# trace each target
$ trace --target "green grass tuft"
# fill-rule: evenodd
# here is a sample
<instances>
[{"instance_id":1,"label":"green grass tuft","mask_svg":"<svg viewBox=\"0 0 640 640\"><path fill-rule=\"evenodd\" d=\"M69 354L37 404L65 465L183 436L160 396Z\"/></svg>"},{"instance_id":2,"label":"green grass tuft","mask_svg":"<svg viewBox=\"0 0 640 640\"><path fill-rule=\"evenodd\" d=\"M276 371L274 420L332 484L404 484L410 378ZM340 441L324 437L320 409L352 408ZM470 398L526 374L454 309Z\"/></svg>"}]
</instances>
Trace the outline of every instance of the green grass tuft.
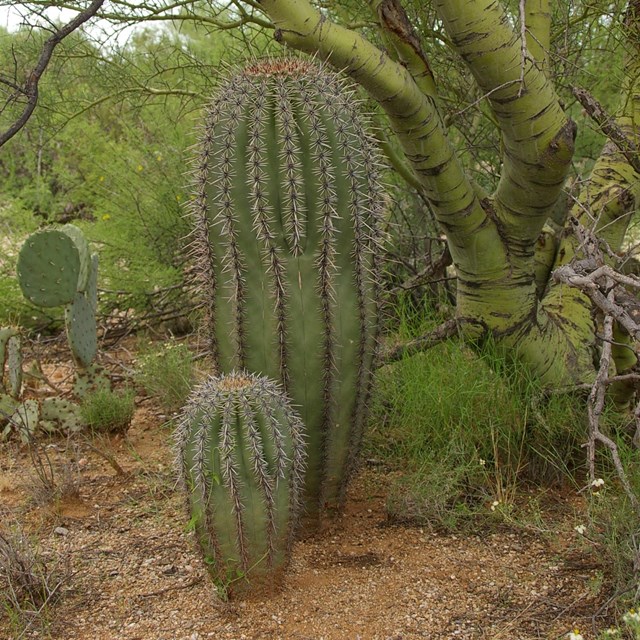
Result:
<instances>
[{"instance_id":1,"label":"green grass tuft","mask_svg":"<svg viewBox=\"0 0 640 640\"><path fill-rule=\"evenodd\" d=\"M93 433L108 433L125 432L129 427L135 410L134 393L131 389L120 392L116 392L105 389L86 395L81 406L81 412L83 420Z\"/></svg>"},{"instance_id":2,"label":"green grass tuft","mask_svg":"<svg viewBox=\"0 0 640 640\"><path fill-rule=\"evenodd\" d=\"M446 342L428 351L379 370L369 441L370 453L405 471L390 492L388 504L390 514L399 519L407 519L449 530L455 529L465 522L494 519L515 497L518 487L525 483L548 486L554 483L571 481L572 474L585 463L581 446L586 434L586 414L580 402L568 395L545 395L521 367L501 357L491 345L478 353L456 342ZM400 332L405 340L428 328L401 317Z\"/></svg>"}]
</instances>

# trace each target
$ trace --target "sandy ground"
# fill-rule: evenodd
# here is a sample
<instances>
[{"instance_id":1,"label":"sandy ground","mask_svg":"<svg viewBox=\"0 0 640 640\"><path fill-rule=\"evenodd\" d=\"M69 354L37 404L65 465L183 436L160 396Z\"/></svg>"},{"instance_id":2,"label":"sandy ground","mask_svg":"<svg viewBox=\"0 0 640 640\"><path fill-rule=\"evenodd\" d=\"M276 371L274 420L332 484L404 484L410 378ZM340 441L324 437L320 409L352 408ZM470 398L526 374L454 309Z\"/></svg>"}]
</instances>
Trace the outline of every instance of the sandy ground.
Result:
<instances>
[{"instance_id":1,"label":"sandy ground","mask_svg":"<svg viewBox=\"0 0 640 640\"><path fill-rule=\"evenodd\" d=\"M592 617L605 597L598 593L599 568L580 546L569 509L556 509L555 535L544 535L506 528L484 535L443 535L424 528L390 523L383 507L391 474L378 468L364 467L351 486L344 514L313 536L297 543L283 586L238 602L224 603L217 597L187 528L182 496L175 486L169 432L147 401L138 410L128 436L89 442L86 438L48 443L46 450L60 479L67 473L68 495L48 504L36 503L37 486L26 450L7 444L0 451L0 502L5 530L19 524L34 538L51 565L64 558L70 575L60 589L60 601L47 609L46 626L30 625L26 630L13 628L6 617L0 619L0 639L45 638L64 640L173 640L226 639L341 640L478 638L505 639L562 638L577 625L587 640L592 637ZM96 450L112 455L125 473L120 475ZM604 628L606 621L597 620L596 627Z\"/></svg>"}]
</instances>

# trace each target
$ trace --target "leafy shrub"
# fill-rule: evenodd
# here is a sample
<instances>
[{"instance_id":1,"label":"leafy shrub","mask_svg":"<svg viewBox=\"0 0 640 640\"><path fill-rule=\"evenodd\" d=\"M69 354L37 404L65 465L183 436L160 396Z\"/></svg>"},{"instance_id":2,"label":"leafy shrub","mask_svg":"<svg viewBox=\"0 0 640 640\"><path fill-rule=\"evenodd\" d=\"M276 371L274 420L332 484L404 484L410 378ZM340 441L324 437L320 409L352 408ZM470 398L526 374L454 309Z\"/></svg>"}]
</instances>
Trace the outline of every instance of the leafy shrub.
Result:
<instances>
[{"instance_id":1,"label":"leafy shrub","mask_svg":"<svg viewBox=\"0 0 640 640\"><path fill-rule=\"evenodd\" d=\"M86 395L81 406L82 418L93 433L113 433L126 431L130 425L135 410L134 393L131 389L120 392L103 389Z\"/></svg>"},{"instance_id":2,"label":"leafy shrub","mask_svg":"<svg viewBox=\"0 0 640 640\"><path fill-rule=\"evenodd\" d=\"M137 370L135 378L148 394L157 397L163 409L168 412L175 412L183 406L190 392L195 380L195 370L192 353L186 345L170 341L143 353L139 358Z\"/></svg>"}]
</instances>

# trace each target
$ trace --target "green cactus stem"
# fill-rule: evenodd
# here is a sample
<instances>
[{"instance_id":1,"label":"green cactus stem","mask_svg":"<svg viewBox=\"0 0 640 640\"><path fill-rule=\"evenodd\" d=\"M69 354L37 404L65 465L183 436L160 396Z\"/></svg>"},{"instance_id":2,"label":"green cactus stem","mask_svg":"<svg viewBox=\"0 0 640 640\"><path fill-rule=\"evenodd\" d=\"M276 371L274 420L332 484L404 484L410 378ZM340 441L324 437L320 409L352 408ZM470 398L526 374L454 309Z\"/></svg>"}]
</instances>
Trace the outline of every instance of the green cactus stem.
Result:
<instances>
[{"instance_id":1,"label":"green cactus stem","mask_svg":"<svg viewBox=\"0 0 640 640\"><path fill-rule=\"evenodd\" d=\"M90 251L89 244L81 229L71 224L66 224L58 230L72 239L79 254L80 262L80 266L77 283L76 287L78 291L84 291L87 289L92 263L92 257Z\"/></svg>"},{"instance_id":2,"label":"green cactus stem","mask_svg":"<svg viewBox=\"0 0 640 640\"><path fill-rule=\"evenodd\" d=\"M178 448L178 462L197 539L211 574L223 597L235 595L250 587L254 589L268 585L278 579L288 561L300 505L305 457L302 423L277 384L258 376L233 372L228 375L210 378L194 390L179 420L176 436Z\"/></svg>"},{"instance_id":3,"label":"green cactus stem","mask_svg":"<svg viewBox=\"0 0 640 640\"><path fill-rule=\"evenodd\" d=\"M21 393L23 372L22 367L23 360L22 356L21 339L19 333L15 330L11 328L2 328L0 331L0 393L5 393L14 399L18 399Z\"/></svg>"},{"instance_id":4,"label":"green cactus stem","mask_svg":"<svg viewBox=\"0 0 640 640\"><path fill-rule=\"evenodd\" d=\"M278 380L299 410L306 428L309 457L305 485L305 509L311 519L342 502L346 484L357 457L367 413L377 339L380 294L378 269L379 221L383 199L378 181L379 167L374 145L365 131L354 105L358 101L340 78L326 69L300 59L275 59L253 64L224 82L210 106L203 131L195 178L195 197L193 201L194 253L200 276L199 290L206 313L205 336L218 374L241 368Z\"/></svg>"},{"instance_id":5,"label":"green cactus stem","mask_svg":"<svg viewBox=\"0 0 640 640\"><path fill-rule=\"evenodd\" d=\"M17 406L13 414L8 420L9 424L19 436L23 443L27 444L31 441L40 421L40 405L36 399L28 399Z\"/></svg>"},{"instance_id":6,"label":"green cactus stem","mask_svg":"<svg viewBox=\"0 0 640 640\"><path fill-rule=\"evenodd\" d=\"M80 409L78 405L66 399L57 397L50 397L42 400L40 407L40 419L38 428L48 433L59 433L70 434L78 432L82 429L83 425Z\"/></svg>"}]
</instances>

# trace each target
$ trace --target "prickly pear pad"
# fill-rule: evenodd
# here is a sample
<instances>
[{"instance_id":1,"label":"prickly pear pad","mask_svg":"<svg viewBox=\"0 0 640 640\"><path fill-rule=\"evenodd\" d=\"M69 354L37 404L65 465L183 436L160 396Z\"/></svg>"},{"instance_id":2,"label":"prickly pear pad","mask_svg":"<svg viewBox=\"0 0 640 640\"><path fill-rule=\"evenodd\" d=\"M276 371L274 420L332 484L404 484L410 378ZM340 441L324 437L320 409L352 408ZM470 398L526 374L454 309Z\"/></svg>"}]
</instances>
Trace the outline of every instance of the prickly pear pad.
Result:
<instances>
[{"instance_id":1,"label":"prickly pear pad","mask_svg":"<svg viewBox=\"0 0 640 640\"><path fill-rule=\"evenodd\" d=\"M44 307L54 307L69 304L74 300L81 269L81 261L78 249L73 239L61 230L46 229L32 234L23 245L19 254L17 267L18 281L23 294L33 304Z\"/></svg>"}]
</instances>

